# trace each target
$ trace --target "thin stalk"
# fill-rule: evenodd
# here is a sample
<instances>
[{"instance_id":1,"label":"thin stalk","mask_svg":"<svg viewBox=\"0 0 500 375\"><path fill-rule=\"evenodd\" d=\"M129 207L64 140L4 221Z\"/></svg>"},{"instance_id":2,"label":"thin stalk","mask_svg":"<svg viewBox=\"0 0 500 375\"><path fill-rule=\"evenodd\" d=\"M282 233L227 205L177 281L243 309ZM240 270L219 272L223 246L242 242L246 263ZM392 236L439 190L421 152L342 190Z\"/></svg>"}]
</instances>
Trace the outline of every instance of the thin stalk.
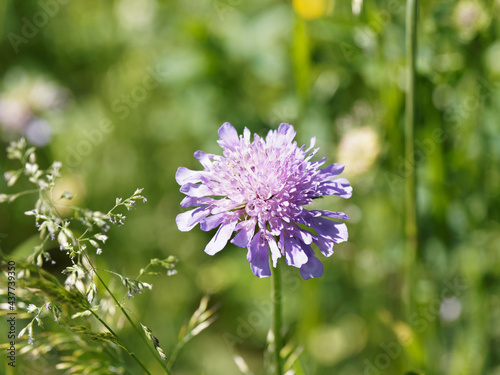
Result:
<instances>
[{"instance_id":1,"label":"thin stalk","mask_svg":"<svg viewBox=\"0 0 500 375\"><path fill-rule=\"evenodd\" d=\"M85 252L83 252L87 260L93 269L95 274L99 280L113 299L124 315L128 321L137 332L146 346L150 351L159 364L161 365L167 375L170 375L170 372L165 364L151 346L147 340L143 331L137 327L137 326L130 317L129 315L118 300L105 283L97 272L94 266L93 266L89 257Z\"/></svg>"},{"instance_id":2,"label":"thin stalk","mask_svg":"<svg viewBox=\"0 0 500 375\"><path fill-rule=\"evenodd\" d=\"M178 341L173 351L168 360L167 368L171 371L172 367L176 360L178 355L186 343L187 342L184 337L182 340Z\"/></svg>"},{"instance_id":3,"label":"thin stalk","mask_svg":"<svg viewBox=\"0 0 500 375\"><path fill-rule=\"evenodd\" d=\"M127 351L130 356L142 367L146 374L151 375L151 374L145 366L135 354L120 340L120 342L119 346L120 346ZM118 337L114 331L109 327L106 322L101 319L99 315L94 312L93 310L89 310L96 319L114 336L118 339Z\"/></svg>"},{"instance_id":4,"label":"thin stalk","mask_svg":"<svg viewBox=\"0 0 500 375\"><path fill-rule=\"evenodd\" d=\"M274 339L274 354L273 352L275 369L275 375L282 375L283 373L282 362L280 353L282 346L282 338L281 334L282 322L282 295L281 278L280 263L278 260L276 267L273 269L272 276L271 297L273 305L273 314L272 327Z\"/></svg>"},{"instance_id":5,"label":"thin stalk","mask_svg":"<svg viewBox=\"0 0 500 375\"><path fill-rule=\"evenodd\" d=\"M32 190L27 190L14 194L11 195L9 199L10 203L11 202L16 199L22 196L30 194L38 193L38 190L36 189L30 189Z\"/></svg>"},{"instance_id":6,"label":"thin stalk","mask_svg":"<svg viewBox=\"0 0 500 375\"><path fill-rule=\"evenodd\" d=\"M417 22L418 0L407 0L406 27L406 57L407 61L406 78L406 103L404 132L405 150L405 157L407 164L412 168L405 181L405 226L406 248L406 285L405 298L407 313L409 315L413 309L414 279L417 250L417 228L415 194L415 171L414 148L415 105L415 67L417 47Z\"/></svg>"},{"instance_id":7,"label":"thin stalk","mask_svg":"<svg viewBox=\"0 0 500 375\"><path fill-rule=\"evenodd\" d=\"M130 369L125 363L121 357L119 357L112 352L106 345L103 345L102 347L104 352L111 358L115 361L121 363L126 373L133 375L133 374Z\"/></svg>"}]
</instances>

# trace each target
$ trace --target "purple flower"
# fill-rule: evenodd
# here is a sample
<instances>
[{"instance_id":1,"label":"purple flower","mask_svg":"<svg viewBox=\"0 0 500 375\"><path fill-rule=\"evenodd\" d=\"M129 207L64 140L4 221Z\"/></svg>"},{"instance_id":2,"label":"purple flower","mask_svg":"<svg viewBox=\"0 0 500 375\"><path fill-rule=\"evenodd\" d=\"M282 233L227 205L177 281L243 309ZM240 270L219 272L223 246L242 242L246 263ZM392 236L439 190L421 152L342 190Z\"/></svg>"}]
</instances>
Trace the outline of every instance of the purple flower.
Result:
<instances>
[{"instance_id":1,"label":"purple flower","mask_svg":"<svg viewBox=\"0 0 500 375\"><path fill-rule=\"evenodd\" d=\"M248 248L247 258L254 274L260 278L270 276L269 251L275 268L278 258L285 256L287 264L299 268L303 279L319 277L323 274L323 266L310 245L315 244L324 256L330 257L333 253L333 245L348 240L347 225L328 218L350 220L345 213L317 210L306 210L303 206L311 203L313 199L328 195L336 195L346 199L352 195L352 188L345 178L335 178L345 169L342 164L333 164L321 169L327 158L316 161L310 161L319 149L310 150L314 147L315 138L311 139L310 148L298 147L294 139L296 133L292 125L282 123L277 130L270 130L265 139L255 134L252 143L250 132L246 127L241 137L230 123L224 123L219 130L219 144L223 150L223 157L198 151L194 155L205 169L201 171L193 171L180 166L176 174L176 179L186 197L181 201L181 206L197 208L178 215L176 219L179 230L188 231L198 224L204 232L218 227L216 234L206 246L205 252L212 256L224 248L234 232L238 232L231 241L234 245Z\"/></svg>"}]
</instances>

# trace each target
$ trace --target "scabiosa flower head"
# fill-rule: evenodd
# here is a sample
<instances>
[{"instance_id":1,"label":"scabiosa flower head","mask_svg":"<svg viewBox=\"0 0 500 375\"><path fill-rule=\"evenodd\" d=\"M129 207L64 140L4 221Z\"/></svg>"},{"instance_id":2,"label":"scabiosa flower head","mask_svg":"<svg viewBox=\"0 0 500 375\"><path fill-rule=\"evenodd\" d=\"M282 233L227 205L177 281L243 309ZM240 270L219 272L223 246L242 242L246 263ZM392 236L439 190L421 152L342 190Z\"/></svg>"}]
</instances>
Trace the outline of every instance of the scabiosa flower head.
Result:
<instances>
[{"instance_id":1,"label":"scabiosa flower head","mask_svg":"<svg viewBox=\"0 0 500 375\"><path fill-rule=\"evenodd\" d=\"M199 223L202 230L208 231L218 227L216 234L206 246L205 252L212 255L222 250L236 231L231 243L248 249L247 258L255 275L259 277L270 277L269 252L274 268L279 257L284 256L288 265L299 268L303 279L318 277L323 274L323 266L310 245L315 244L324 256L332 256L334 244L346 241L348 237L346 225L328 218L349 219L344 213L318 210L306 210L303 206L311 203L313 199L328 195L336 195L346 199L352 195L352 188L346 179L336 177L345 169L342 164L333 164L321 169L327 158L316 161L310 161L319 149L314 149L315 138L311 139L310 148L298 147L294 139L296 133L292 125L282 123L277 130L270 130L265 139L255 134L252 143L250 131L245 127L243 135L239 137L232 124L224 123L219 130L219 144L223 150L223 156L196 151L194 155L205 169L201 171L193 171L180 166L176 174L176 180L181 186L180 191L186 195L180 204L184 207L198 207L180 214L175 218L180 231L189 231Z\"/></svg>"}]
</instances>

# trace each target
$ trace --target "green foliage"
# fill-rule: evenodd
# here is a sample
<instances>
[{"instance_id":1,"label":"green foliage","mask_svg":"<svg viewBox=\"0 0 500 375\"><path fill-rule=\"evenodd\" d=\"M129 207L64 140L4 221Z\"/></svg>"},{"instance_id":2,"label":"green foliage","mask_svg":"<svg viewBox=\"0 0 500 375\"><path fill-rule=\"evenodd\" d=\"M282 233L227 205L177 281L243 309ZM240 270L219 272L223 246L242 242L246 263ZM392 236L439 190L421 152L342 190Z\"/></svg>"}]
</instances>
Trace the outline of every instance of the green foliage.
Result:
<instances>
[{"instance_id":1,"label":"green foliage","mask_svg":"<svg viewBox=\"0 0 500 375\"><path fill-rule=\"evenodd\" d=\"M13 282L1 294L11 295L17 281L18 293L17 298L22 298L27 306L26 311L34 317L16 335L20 339L28 335L28 345L22 349L36 359L42 351L39 344L35 344L34 323L44 330L43 316L51 315L60 327L53 328L56 332L64 328L70 338L73 332L74 348L78 348L80 338L103 346L109 354L116 349L102 345L113 344L121 348L133 358L146 374L151 374L146 366L129 348L101 316L104 306L109 306L111 300L115 302L134 328L134 323L100 276L93 264L87 244L96 249L96 255L102 254L101 247L109 237L102 232L107 232L112 224L123 225L126 218L123 214L114 212L120 207L134 208L137 200L147 201L141 194L144 189L136 189L132 196L126 199L116 198L115 206L106 213L71 206L72 214L64 217L59 213L57 200L53 199L53 190L60 173L61 163L55 161L47 171L41 170L36 162L35 147L26 149L26 142L23 138L16 142L12 142L7 149L8 158L17 160L22 164L20 169L8 172L4 176L9 186L14 185L21 176L26 175L30 183L35 185L36 189L3 195L3 201L12 202L22 195L33 194L38 196L34 209L24 212L28 216L33 216L40 235L41 244L34 246L33 252L26 261L18 260L13 263L2 258L1 267L2 275ZM112 373L123 373L123 368L112 366L117 357L114 353L104 363L91 354L99 351L96 347L88 346L86 351L74 349L71 355L60 355L56 368L72 374L108 374L113 367ZM113 271L106 271L118 277L126 288L129 297L152 288L151 284L137 280L143 276L175 275L177 258L170 256L164 260L153 258L145 267L140 269L137 279L131 279ZM204 298L188 327L184 327L174 355L193 337L211 324L211 313L206 311L208 299ZM52 260L48 249L55 243L69 258L71 265L64 268L62 272L66 277L63 283L42 267ZM168 358L151 330L141 323L146 336L152 343L162 361ZM65 351L72 349L66 340L64 349L59 347L59 335L47 337L48 344ZM100 281L108 293L99 295L96 280ZM68 190L58 199L72 199L72 194ZM14 311L19 304L12 303L10 311ZM161 272L149 271L150 267L158 268ZM103 332L98 330L99 323L107 331ZM166 365L162 364L166 374L170 373ZM75 222L83 227L79 230L75 228ZM15 265L15 272L11 272L11 263ZM87 325L78 324L82 318ZM97 233L91 235L97 227ZM173 359L168 365L173 366Z\"/></svg>"}]
</instances>

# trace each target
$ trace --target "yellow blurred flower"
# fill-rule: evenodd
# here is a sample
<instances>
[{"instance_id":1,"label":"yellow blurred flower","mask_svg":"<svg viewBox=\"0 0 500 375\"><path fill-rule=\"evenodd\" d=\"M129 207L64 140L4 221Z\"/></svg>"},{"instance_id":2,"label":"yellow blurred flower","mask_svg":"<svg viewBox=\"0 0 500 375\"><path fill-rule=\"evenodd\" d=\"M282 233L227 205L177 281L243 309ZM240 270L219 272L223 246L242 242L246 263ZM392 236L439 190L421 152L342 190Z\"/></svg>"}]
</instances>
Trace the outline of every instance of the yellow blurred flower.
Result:
<instances>
[{"instance_id":1,"label":"yellow blurred flower","mask_svg":"<svg viewBox=\"0 0 500 375\"><path fill-rule=\"evenodd\" d=\"M55 186L52 191L52 198L60 215L64 217L70 215L73 211L72 207L80 205L84 200L86 195L86 191L84 183L79 175L68 175L57 180Z\"/></svg>"},{"instance_id":2,"label":"yellow blurred flower","mask_svg":"<svg viewBox=\"0 0 500 375\"><path fill-rule=\"evenodd\" d=\"M374 163L380 152L380 143L377 133L370 126L364 126L366 127L355 128L349 131L341 138L337 153L337 158L338 162L348 166L348 173L352 176L360 175L368 171Z\"/></svg>"},{"instance_id":3,"label":"yellow blurred flower","mask_svg":"<svg viewBox=\"0 0 500 375\"><path fill-rule=\"evenodd\" d=\"M296 13L301 17L307 20L311 20L316 19L323 17L332 12L334 3L333 0L293 0L293 7Z\"/></svg>"}]
</instances>

